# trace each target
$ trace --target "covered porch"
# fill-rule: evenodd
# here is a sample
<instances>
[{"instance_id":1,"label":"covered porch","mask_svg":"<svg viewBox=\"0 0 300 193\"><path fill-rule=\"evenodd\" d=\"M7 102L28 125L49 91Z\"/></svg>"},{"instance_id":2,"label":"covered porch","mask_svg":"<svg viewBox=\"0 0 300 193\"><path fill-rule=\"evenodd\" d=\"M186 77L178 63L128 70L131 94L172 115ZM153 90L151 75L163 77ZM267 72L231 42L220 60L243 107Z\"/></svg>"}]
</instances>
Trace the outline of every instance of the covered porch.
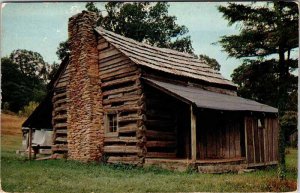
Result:
<instances>
[{"instance_id":1,"label":"covered porch","mask_svg":"<svg viewBox=\"0 0 300 193\"><path fill-rule=\"evenodd\" d=\"M166 153L159 156L147 156L145 160L145 165L157 165L179 168L185 168L192 165L198 167L198 170L210 170L217 165L217 174L223 166L227 170L238 170L247 166L249 154L248 150L250 145L254 146L257 144L247 144L247 132L245 122L246 117L253 116L262 117L267 113L276 114L278 109L243 98L209 91L193 86L184 86L160 81L152 79L145 79L145 83L152 87L158 91L167 95L182 103L181 105L178 101L179 106L172 110L179 109L176 122L176 149L174 154ZM161 151L165 151L165 149L162 148Z\"/></svg>"}]
</instances>

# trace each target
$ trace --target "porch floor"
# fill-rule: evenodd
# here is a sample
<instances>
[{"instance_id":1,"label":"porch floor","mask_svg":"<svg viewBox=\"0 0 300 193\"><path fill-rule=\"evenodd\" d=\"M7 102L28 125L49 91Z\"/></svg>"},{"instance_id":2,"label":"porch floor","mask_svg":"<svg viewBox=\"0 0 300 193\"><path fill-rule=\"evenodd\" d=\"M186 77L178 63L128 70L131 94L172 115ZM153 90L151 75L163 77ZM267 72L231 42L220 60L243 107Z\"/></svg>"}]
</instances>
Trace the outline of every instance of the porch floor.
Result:
<instances>
[{"instance_id":1,"label":"porch floor","mask_svg":"<svg viewBox=\"0 0 300 193\"><path fill-rule=\"evenodd\" d=\"M236 158L217 159L212 159L196 160L196 164L211 164L226 163L237 162L244 161L245 159L245 157L238 157ZM173 158L163 159L165 158L147 158L146 157L145 162L166 162L164 163L168 162L173 163L175 162L180 163L192 163L192 161L191 159Z\"/></svg>"},{"instance_id":2,"label":"porch floor","mask_svg":"<svg viewBox=\"0 0 300 193\"><path fill-rule=\"evenodd\" d=\"M206 172L208 169L212 171L207 173L222 173L224 166L227 172L228 168L233 171L242 168L245 164L244 165L245 158L243 157L236 157L238 158L218 159L214 159L196 160L195 164L198 168L199 172L203 172L203 168L204 168ZM186 171L187 168L193 163L191 159L185 159L175 158L171 159L157 158L146 158L145 161L145 166L157 166L165 169L169 169L179 171Z\"/></svg>"}]
</instances>

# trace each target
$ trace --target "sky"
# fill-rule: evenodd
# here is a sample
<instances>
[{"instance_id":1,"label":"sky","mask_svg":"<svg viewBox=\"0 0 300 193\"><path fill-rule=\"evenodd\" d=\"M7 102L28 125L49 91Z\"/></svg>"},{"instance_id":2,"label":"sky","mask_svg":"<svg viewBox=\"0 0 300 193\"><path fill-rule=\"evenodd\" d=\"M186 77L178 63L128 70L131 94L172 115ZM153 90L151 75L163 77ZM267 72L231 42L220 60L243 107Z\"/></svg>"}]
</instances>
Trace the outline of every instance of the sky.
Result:
<instances>
[{"instance_id":1,"label":"sky","mask_svg":"<svg viewBox=\"0 0 300 193\"><path fill-rule=\"evenodd\" d=\"M85 2L64 2L66 3L59 2L57 3L7 3L2 6L1 14L2 18L1 35L1 56L8 56L14 49L25 49L34 51L40 53L46 62L51 63L59 61L56 55L56 51L59 43L66 40L68 35L67 29L68 23L68 18L75 14L80 12L85 9ZM221 73L225 78L229 79L234 69L241 64L241 60L228 57L227 53L222 51L221 45L213 45L212 43L217 42L221 36L235 34L239 33L235 26L228 26L228 22L222 18L222 14L218 12L217 5L226 5L226 3L212 2L170 2L169 15L173 15L177 17L177 24L184 25L189 29L189 34L191 38L194 51L197 55L204 54L216 59L221 65ZM97 7L104 11L104 3L96 3Z\"/></svg>"}]
</instances>

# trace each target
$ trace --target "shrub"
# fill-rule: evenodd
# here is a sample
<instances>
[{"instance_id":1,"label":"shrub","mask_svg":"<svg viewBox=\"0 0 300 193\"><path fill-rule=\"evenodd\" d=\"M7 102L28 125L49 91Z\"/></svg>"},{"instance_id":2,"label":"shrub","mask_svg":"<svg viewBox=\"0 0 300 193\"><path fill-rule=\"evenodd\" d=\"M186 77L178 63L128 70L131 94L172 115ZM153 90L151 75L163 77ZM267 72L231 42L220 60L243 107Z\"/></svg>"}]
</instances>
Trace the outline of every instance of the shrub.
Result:
<instances>
[{"instance_id":1,"label":"shrub","mask_svg":"<svg viewBox=\"0 0 300 193\"><path fill-rule=\"evenodd\" d=\"M24 106L22 110L20 112L19 110L19 115L22 116L28 117L36 108L36 107L40 104L34 101L30 101L28 105Z\"/></svg>"}]
</instances>

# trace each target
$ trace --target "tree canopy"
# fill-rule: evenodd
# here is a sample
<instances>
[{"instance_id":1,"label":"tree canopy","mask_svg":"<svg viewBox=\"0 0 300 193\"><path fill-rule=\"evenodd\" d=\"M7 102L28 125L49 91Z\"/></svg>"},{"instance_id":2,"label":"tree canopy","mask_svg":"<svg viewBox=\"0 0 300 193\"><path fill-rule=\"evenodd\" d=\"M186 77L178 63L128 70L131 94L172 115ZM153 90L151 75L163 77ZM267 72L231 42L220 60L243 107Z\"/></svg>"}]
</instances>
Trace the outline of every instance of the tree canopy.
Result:
<instances>
[{"instance_id":1,"label":"tree canopy","mask_svg":"<svg viewBox=\"0 0 300 193\"><path fill-rule=\"evenodd\" d=\"M97 24L105 29L140 42L144 42L156 46L166 48L174 49L182 52L193 53L193 49L190 36L187 36L188 31L187 26L176 24L177 17L169 15L168 11L169 5L165 2L149 3L151 2L134 2L130 3L124 2L109 2L105 4L105 10L100 10L91 2L86 4L86 9L89 11L96 12L99 17ZM63 59L68 53L67 42L61 42L58 48L57 54L60 59Z\"/></svg>"},{"instance_id":2,"label":"tree canopy","mask_svg":"<svg viewBox=\"0 0 300 193\"><path fill-rule=\"evenodd\" d=\"M17 112L20 110L31 101L40 102L44 97L46 93L46 85L49 81L51 76L54 72L58 65L50 65L44 61L43 57L39 53L31 51L25 50L14 50L9 57L5 57L1 58L2 82L2 107L5 106L6 110Z\"/></svg>"},{"instance_id":3,"label":"tree canopy","mask_svg":"<svg viewBox=\"0 0 300 193\"><path fill-rule=\"evenodd\" d=\"M280 119L279 150L279 176L281 179L285 177L285 134L286 124L283 123L283 118L291 108L290 98L294 98L297 88L297 77L290 73L297 67L298 59L291 57L291 50L299 47L298 42L298 7L296 3L290 2L277 1L270 3L266 3L262 6L257 6L253 3L247 5L243 4L229 3L228 6L219 6L218 9L222 13L224 18L228 20L230 26L235 24L239 27L240 33L235 35L223 36L219 42L230 57L243 58L244 62L241 66L236 69L232 75L233 81L239 85L239 94L245 97L250 98L278 107Z\"/></svg>"},{"instance_id":4,"label":"tree canopy","mask_svg":"<svg viewBox=\"0 0 300 193\"><path fill-rule=\"evenodd\" d=\"M200 54L199 57L199 59L205 61L209 66L215 70L220 71L220 67L221 67L219 63L218 63L216 59L212 58L210 58L210 57L206 55Z\"/></svg>"}]
</instances>

